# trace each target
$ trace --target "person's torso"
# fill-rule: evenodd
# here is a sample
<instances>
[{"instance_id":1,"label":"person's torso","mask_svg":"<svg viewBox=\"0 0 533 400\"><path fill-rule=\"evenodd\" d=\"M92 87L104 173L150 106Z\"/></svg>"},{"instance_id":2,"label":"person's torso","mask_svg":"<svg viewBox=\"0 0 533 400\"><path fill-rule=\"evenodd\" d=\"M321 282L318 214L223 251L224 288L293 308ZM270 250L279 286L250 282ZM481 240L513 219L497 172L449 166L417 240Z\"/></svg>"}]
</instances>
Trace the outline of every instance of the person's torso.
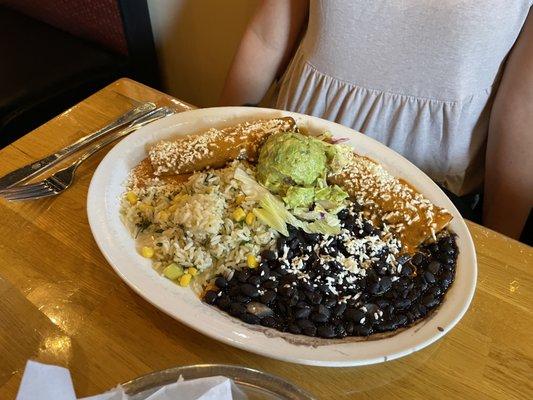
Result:
<instances>
[{"instance_id":1,"label":"person's torso","mask_svg":"<svg viewBox=\"0 0 533 400\"><path fill-rule=\"evenodd\" d=\"M531 4L531 0L397 0L311 0L309 24L302 48L311 63L320 71L339 80L371 89L445 101L459 101L491 87L495 82L504 59L517 38Z\"/></svg>"}]
</instances>

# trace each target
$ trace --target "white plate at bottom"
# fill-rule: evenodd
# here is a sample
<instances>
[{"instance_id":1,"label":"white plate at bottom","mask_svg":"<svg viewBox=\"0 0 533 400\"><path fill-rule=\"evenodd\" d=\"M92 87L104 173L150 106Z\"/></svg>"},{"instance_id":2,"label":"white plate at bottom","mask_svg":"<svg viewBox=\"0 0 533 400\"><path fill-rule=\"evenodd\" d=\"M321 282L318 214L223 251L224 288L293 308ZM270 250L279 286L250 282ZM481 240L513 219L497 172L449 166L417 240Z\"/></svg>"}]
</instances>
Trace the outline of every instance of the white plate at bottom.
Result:
<instances>
[{"instance_id":1,"label":"white plate at bottom","mask_svg":"<svg viewBox=\"0 0 533 400\"><path fill-rule=\"evenodd\" d=\"M452 203L431 179L411 163L397 153L369 137L341 125L313 117L276 110L242 107L224 107L188 111L165 118L142 128L125 138L112 149L101 162L95 172L90 185L87 206L89 223L94 237L102 253L119 276L137 293L158 308L182 323L212 338L236 347L276 359L309 365L342 367L378 363L407 355L425 347L442 337L454 327L465 313L472 299L476 285L477 269L475 250L470 234L461 216ZM299 126L304 126L312 133L331 132L335 138L349 138L348 144L352 146L358 154L365 155L379 162L393 175L405 179L435 204L448 209L454 216L449 228L456 234L459 253L455 280L441 305L431 317L389 338L355 342L343 341L315 346L296 344L281 337L271 330L252 327L204 303L189 289L180 287L160 276L152 269L150 260L144 259L136 252L134 240L120 220L120 198L129 173L147 154L146 148L159 140L201 131L213 127L229 126L244 121L278 116L293 116Z\"/></svg>"}]
</instances>

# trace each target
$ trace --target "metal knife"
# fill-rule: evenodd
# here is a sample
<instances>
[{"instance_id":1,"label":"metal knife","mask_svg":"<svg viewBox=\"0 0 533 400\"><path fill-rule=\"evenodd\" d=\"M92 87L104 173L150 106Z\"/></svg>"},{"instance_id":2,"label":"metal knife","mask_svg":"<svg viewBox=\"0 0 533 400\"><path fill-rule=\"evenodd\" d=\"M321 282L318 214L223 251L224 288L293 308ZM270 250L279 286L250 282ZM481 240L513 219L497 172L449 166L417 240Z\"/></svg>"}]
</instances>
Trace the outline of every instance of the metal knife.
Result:
<instances>
[{"instance_id":1,"label":"metal knife","mask_svg":"<svg viewBox=\"0 0 533 400\"><path fill-rule=\"evenodd\" d=\"M54 153L20 168L0 178L0 190L8 188L16 184L21 183L47 170L65 158L91 143L97 140L108 133L122 126L134 124L137 119L148 114L156 108L155 103L147 102L127 112L114 121L95 132L81 138L75 142Z\"/></svg>"}]
</instances>

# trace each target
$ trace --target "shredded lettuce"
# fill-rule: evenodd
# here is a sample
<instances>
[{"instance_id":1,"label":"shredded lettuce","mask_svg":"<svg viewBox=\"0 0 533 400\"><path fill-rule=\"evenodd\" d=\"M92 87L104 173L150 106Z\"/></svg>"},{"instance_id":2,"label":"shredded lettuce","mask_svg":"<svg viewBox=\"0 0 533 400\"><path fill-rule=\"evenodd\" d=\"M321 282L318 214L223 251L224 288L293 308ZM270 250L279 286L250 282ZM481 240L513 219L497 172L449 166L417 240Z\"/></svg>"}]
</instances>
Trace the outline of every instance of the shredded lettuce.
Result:
<instances>
[{"instance_id":1,"label":"shredded lettuce","mask_svg":"<svg viewBox=\"0 0 533 400\"><path fill-rule=\"evenodd\" d=\"M306 187L290 186L287 191L283 199L285 203L288 207L292 209L300 207L304 207L308 209L314 203L315 189L312 187Z\"/></svg>"},{"instance_id":2,"label":"shredded lettuce","mask_svg":"<svg viewBox=\"0 0 533 400\"><path fill-rule=\"evenodd\" d=\"M288 224L301 229L308 233L320 233L330 235L334 235L340 233L340 222L337 216L333 213L329 212L319 205L315 206L315 210L306 212L303 208L297 211L298 218L289 211L281 199L271 193L252 178L243 169L237 168L233 177L242 183L242 189L247 196L251 199L258 202L260 208L256 208L252 211L257 217L261 221L284 236L289 236L287 225Z\"/></svg>"}]
</instances>

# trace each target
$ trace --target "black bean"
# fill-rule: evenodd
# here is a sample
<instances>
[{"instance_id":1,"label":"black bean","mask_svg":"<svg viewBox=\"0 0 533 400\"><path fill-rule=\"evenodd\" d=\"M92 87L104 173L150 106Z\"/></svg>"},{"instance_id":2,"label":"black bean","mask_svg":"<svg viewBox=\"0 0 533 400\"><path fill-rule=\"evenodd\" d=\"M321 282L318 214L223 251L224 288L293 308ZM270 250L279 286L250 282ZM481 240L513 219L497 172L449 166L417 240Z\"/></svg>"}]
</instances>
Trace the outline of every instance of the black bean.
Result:
<instances>
[{"instance_id":1,"label":"black bean","mask_svg":"<svg viewBox=\"0 0 533 400\"><path fill-rule=\"evenodd\" d=\"M287 285L292 285L293 283L297 283L298 279L296 275L292 274L287 274L281 278L281 283L284 285L289 284Z\"/></svg>"},{"instance_id":2,"label":"black bean","mask_svg":"<svg viewBox=\"0 0 533 400\"><path fill-rule=\"evenodd\" d=\"M412 320L418 320L422 316L420 312L418 307L416 305L412 307L407 314L409 315Z\"/></svg>"},{"instance_id":3,"label":"black bean","mask_svg":"<svg viewBox=\"0 0 533 400\"><path fill-rule=\"evenodd\" d=\"M275 292L271 290L268 290L260 296L260 301L264 304L268 304L272 302L277 297L276 292Z\"/></svg>"},{"instance_id":4,"label":"black bean","mask_svg":"<svg viewBox=\"0 0 533 400\"><path fill-rule=\"evenodd\" d=\"M253 284L251 285L258 286L261 282L261 280L259 276L252 276L248 279L248 283Z\"/></svg>"},{"instance_id":5,"label":"black bean","mask_svg":"<svg viewBox=\"0 0 533 400\"><path fill-rule=\"evenodd\" d=\"M317 335L324 338L332 338L336 336L334 327L332 325L326 324L328 325L319 326L317 329Z\"/></svg>"},{"instance_id":6,"label":"black bean","mask_svg":"<svg viewBox=\"0 0 533 400\"><path fill-rule=\"evenodd\" d=\"M388 306L382 309L383 314L382 317L384 320L389 320L394 313L394 307L391 305Z\"/></svg>"},{"instance_id":7,"label":"black bean","mask_svg":"<svg viewBox=\"0 0 533 400\"><path fill-rule=\"evenodd\" d=\"M277 255L274 251L270 250L265 250L261 252L261 259L270 261L274 261L277 259Z\"/></svg>"},{"instance_id":8,"label":"black bean","mask_svg":"<svg viewBox=\"0 0 533 400\"><path fill-rule=\"evenodd\" d=\"M344 324L345 329L347 334L350 335L352 335L354 331L355 323L352 321L346 321Z\"/></svg>"},{"instance_id":9,"label":"black bean","mask_svg":"<svg viewBox=\"0 0 533 400\"><path fill-rule=\"evenodd\" d=\"M314 337L315 335L316 337L316 327L315 326L311 327L305 328L302 330L305 335Z\"/></svg>"},{"instance_id":10,"label":"black bean","mask_svg":"<svg viewBox=\"0 0 533 400\"><path fill-rule=\"evenodd\" d=\"M415 289L416 290L410 290L407 296L408 299L412 302L416 300L420 296L420 292L419 291Z\"/></svg>"},{"instance_id":11,"label":"black bean","mask_svg":"<svg viewBox=\"0 0 533 400\"><path fill-rule=\"evenodd\" d=\"M433 274L435 275L438 274L439 270L441 266L439 262L437 261L431 261L428 265L427 270Z\"/></svg>"},{"instance_id":12,"label":"black bean","mask_svg":"<svg viewBox=\"0 0 533 400\"><path fill-rule=\"evenodd\" d=\"M339 317L343 315L347 307L346 303L340 303L333 307L332 311L332 315L336 317Z\"/></svg>"},{"instance_id":13,"label":"black bean","mask_svg":"<svg viewBox=\"0 0 533 400\"><path fill-rule=\"evenodd\" d=\"M454 263L454 258L452 255L445 253L440 253L439 256L439 260L446 264L450 265Z\"/></svg>"},{"instance_id":14,"label":"black bean","mask_svg":"<svg viewBox=\"0 0 533 400\"><path fill-rule=\"evenodd\" d=\"M426 291L428 287L428 285L424 279L423 278L417 281L417 286L418 290L422 293Z\"/></svg>"},{"instance_id":15,"label":"black bean","mask_svg":"<svg viewBox=\"0 0 533 400\"><path fill-rule=\"evenodd\" d=\"M445 290L448 288L453 280L453 276L451 272L447 271L443 273L441 277L441 287Z\"/></svg>"},{"instance_id":16,"label":"black bean","mask_svg":"<svg viewBox=\"0 0 533 400\"><path fill-rule=\"evenodd\" d=\"M371 326L362 325L360 326L355 327L354 332L361 336L368 336L372 333L372 329Z\"/></svg>"},{"instance_id":17,"label":"black bean","mask_svg":"<svg viewBox=\"0 0 533 400\"><path fill-rule=\"evenodd\" d=\"M408 320L406 316L402 314L397 314L395 318L395 324L399 326L402 326L406 324Z\"/></svg>"},{"instance_id":18,"label":"black bean","mask_svg":"<svg viewBox=\"0 0 533 400\"><path fill-rule=\"evenodd\" d=\"M411 276L413 273L413 267L412 267L408 264L403 264L400 273L403 276Z\"/></svg>"},{"instance_id":19,"label":"black bean","mask_svg":"<svg viewBox=\"0 0 533 400\"><path fill-rule=\"evenodd\" d=\"M300 300L296 305L296 307L301 308L310 308L310 306L304 301L306 300Z\"/></svg>"},{"instance_id":20,"label":"black bean","mask_svg":"<svg viewBox=\"0 0 533 400\"><path fill-rule=\"evenodd\" d=\"M427 271L425 271L423 275L425 281L429 284L431 284L435 283L435 277L431 272Z\"/></svg>"},{"instance_id":21,"label":"black bean","mask_svg":"<svg viewBox=\"0 0 533 400\"><path fill-rule=\"evenodd\" d=\"M227 286L227 282L225 278L221 276L220 276L215 279L215 284L218 288L223 289Z\"/></svg>"},{"instance_id":22,"label":"black bean","mask_svg":"<svg viewBox=\"0 0 533 400\"><path fill-rule=\"evenodd\" d=\"M422 305L424 304L419 304L417 308L418 308L418 311L421 317L425 316L427 314L427 310L426 306Z\"/></svg>"},{"instance_id":23,"label":"black bean","mask_svg":"<svg viewBox=\"0 0 533 400\"><path fill-rule=\"evenodd\" d=\"M325 307L330 308L336 305L338 300L332 297L329 297L325 299L323 303L322 303Z\"/></svg>"},{"instance_id":24,"label":"black bean","mask_svg":"<svg viewBox=\"0 0 533 400\"><path fill-rule=\"evenodd\" d=\"M311 303L316 305L321 303L322 301L322 296L320 293L314 292L307 292L306 295L309 300Z\"/></svg>"},{"instance_id":25,"label":"black bean","mask_svg":"<svg viewBox=\"0 0 533 400\"><path fill-rule=\"evenodd\" d=\"M302 330L306 328L307 327L314 327L315 325L310 320L306 319L298 319L297 318L296 323Z\"/></svg>"},{"instance_id":26,"label":"black bean","mask_svg":"<svg viewBox=\"0 0 533 400\"><path fill-rule=\"evenodd\" d=\"M290 239L282 236L283 237L278 238L277 243L277 248L279 253L283 253L284 247L288 245L287 244Z\"/></svg>"},{"instance_id":27,"label":"black bean","mask_svg":"<svg viewBox=\"0 0 533 400\"><path fill-rule=\"evenodd\" d=\"M372 225L367 221L366 220L363 224L363 229L365 233L370 234L374 233L374 229L373 225Z\"/></svg>"},{"instance_id":28,"label":"black bean","mask_svg":"<svg viewBox=\"0 0 533 400\"><path fill-rule=\"evenodd\" d=\"M267 281L270 277L270 269L268 266L264 265L260 267L258 271L258 276L261 282L263 282Z\"/></svg>"},{"instance_id":29,"label":"black bean","mask_svg":"<svg viewBox=\"0 0 533 400\"><path fill-rule=\"evenodd\" d=\"M401 299L397 300L395 304L395 308L402 310L406 309L411 306L411 302L410 300L406 298L407 299Z\"/></svg>"},{"instance_id":30,"label":"black bean","mask_svg":"<svg viewBox=\"0 0 533 400\"><path fill-rule=\"evenodd\" d=\"M372 294L376 295L380 293L381 292L380 285L378 282L374 282L369 285L367 285L367 290Z\"/></svg>"},{"instance_id":31,"label":"black bean","mask_svg":"<svg viewBox=\"0 0 533 400\"><path fill-rule=\"evenodd\" d=\"M290 307L295 306L298 302L299 300L297 292L293 295L293 296L289 298L288 303Z\"/></svg>"},{"instance_id":32,"label":"black bean","mask_svg":"<svg viewBox=\"0 0 533 400\"><path fill-rule=\"evenodd\" d=\"M328 321L328 316L324 314L312 313L310 317L311 320L318 323L323 323Z\"/></svg>"},{"instance_id":33,"label":"black bean","mask_svg":"<svg viewBox=\"0 0 533 400\"><path fill-rule=\"evenodd\" d=\"M346 319L353 321L358 324L363 317L365 317L365 313L362 310L353 308L349 308L345 311L344 315Z\"/></svg>"},{"instance_id":34,"label":"black bean","mask_svg":"<svg viewBox=\"0 0 533 400\"><path fill-rule=\"evenodd\" d=\"M242 293L243 294L250 297L254 298L259 296L259 292L257 288L253 285L246 283L241 285L240 289Z\"/></svg>"},{"instance_id":35,"label":"black bean","mask_svg":"<svg viewBox=\"0 0 533 400\"><path fill-rule=\"evenodd\" d=\"M247 282L248 279L250 275L250 273L249 269L245 268L244 267L241 271L237 271L235 274L235 276L239 282L243 283Z\"/></svg>"},{"instance_id":36,"label":"black bean","mask_svg":"<svg viewBox=\"0 0 533 400\"><path fill-rule=\"evenodd\" d=\"M385 276L380 279L379 284L380 289L380 293L384 293L391 289L392 283L391 279L389 276Z\"/></svg>"},{"instance_id":37,"label":"black bean","mask_svg":"<svg viewBox=\"0 0 533 400\"><path fill-rule=\"evenodd\" d=\"M261 319L261 325L262 325L266 327L275 327L278 325L277 321L274 317L268 316Z\"/></svg>"},{"instance_id":38,"label":"black bean","mask_svg":"<svg viewBox=\"0 0 533 400\"><path fill-rule=\"evenodd\" d=\"M379 299L376 301L376 305L381 309L384 309L390 305L389 301L388 301L384 299Z\"/></svg>"},{"instance_id":39,"label":"black bean","mask_svg":"<svg viewBox=\"0 0 533 400\"><path fill-rule=\"evenodd\" d=\"M260 322L260 318L254 315L249 313L246 313L241 316L241 319L245 322L249 324L257 324Z\"/></svg>"},{"instance_id":40,"label":"black bean","mask_svg":"<svg viewBox=\"0 0 533 400\"><path fill-rule=\"evenodd\" d=\"M426 293L427 294L431 294L436 297L438 297L442 292L440 288L441 287L436 286L432 286Z\"/></svg>"},{"instance_id":41,"label":"black bean","mask_svg":"<svg viewBox=\"0 0 533 400\"><path fill-rule=\"evenodd\" d=\"M444 252L448 254L452 254L456 251L455 250L452 244L448 242L443 242L440 247L442 252Z\"/></svg>"},{"instance_id":42,"label":"black bean","mask_svg":"<svg viewBox=\"0 0 533 400\"><path fill-rule=\"evenodd\" d=\"M289 309L285 303L282 301L285 299L280 299L278 298L277 306L278 310L281 315L285 315L288 313L288 309Z\"/></svg>"},{"instance_id":43,"label":"black bean","mask_svg":"<svg viewBox=\"0 0 533 400\"><path fill-rule=\"evenodd\" d=\"M335 328L335 333L337 337L342 338L347 336L347 334L345 326L342 324L338 324Z\"/></svg>"},{"instance_id":44,"label":"black bean","mask_svg":"<svg viewBox=\"0 0 533 400\"><path fill-rule=\"evenodd\" d=\"M229 309L229 314L235 317L236 317L240 318L245 312L246 314L246 306L243 304L239 302L232 302Z\"/></svg>"},{"instance_id":45,"label":"black bean","mask_svg":"<svg viewBox=\"0 0 533 400\"><path fill-rule=\"evenodd\" d=\"M329 318L331 314L331 313L330 309L325 306L324 304L321 304L315 307L315 312L319 313L317 314L322 314L327 316Z\"/></svg>"},{"instance_id":46,"label":"black bean","mask_svg":"<svg viewBox=\"0 0 533 400\"><path fill-rule=\"evenodd\" d=\"M438 300L433 294L429 294L421 298L421 304L429 308L431 308L437 305L438 304Z\"/></svg>"},{"instance_id":47,"label":"black bean","mask_svg":"<svg viewBox=\"0 0 533 400\"><path fill-rule=\"evenodd\" d=\"M305 319L309 317L311 313L311 309L309 308L298 308L293 314L294 318L297 319Z\"/></svg>"},{"instance_id":48,"label":"black bean","mask_svg":"<svg viewBox=\"0 0 533 400\"><path fill-rule=\"evenodd\" d=\"M218 295L218 294L216 291L210 290L206 292L204 296L204 301L209 304L214 304L217 299Z\"/></svg>"},{"instance_id":49,"label":"black bean","mask_svg":"<svg viewBox=\"0 0 533 400\"><path fill-rule=\"evenodd\" d=\"M288 325L288 331L293 334L300 334L301 332L301 331L300 327L296 324L293 323Z\"/></svg>"},{"instance_id":50,"label":"black bean","mask_svg":"<svg viewBox=\"0 0 533 400\"><path fill-rule=\"evenodd\" d=\"M262 287L266 289L273 289L278 287L279 282L276 280L277 281L272 280L268 280L262 284Z\"/></svg>"},{"instance_id":51,"label":"black bean","mask_svg":"<svg viewBox=\"0 0 533 400\"><path fill-rule=\"evenodd\" d=\"M424 259L424 255L421 253L416 253L411 259L411 263L416 266L420 266L422 263Z\"/></svg>"},{"instance_id":52,"label":"black bean","mask_svg":"<svg viewBox=\"0 0 533 400\"><path fill-rule=\"evenodd\" d=\"M241 294L240 286L238 285L231 287L228 292L228 294L232 297L233 297L237 296Z\"/></svg>"},{"instance_id":53,"label":"black bean","mask_svg":"<svg viewBox=\"0 0 533 400\"><path fill-rule=\"evenodd\" d=\"M366 308L368 313L371 314L372 314L378 311L378 309L379 309L377 305L373 303L367 303L364 305Z\"/></svg>"},{"instance_id":54,"label":"black bean","mask_svg":"<svg viewBox=\"0 0 533 400\"><path fill-rule=\"evenodd\" d=\"M292 296L293 296L296 290L296 289L286 284L277 290L279 295L290 298Z\"/></svg>"},{"instance_id":55,"label":"black bean","mask_svg":"<svg viewBox=\"0 0 533 400\"><path fill-rule=\"evenodd\" d=\"M247 296L243 295L237 295L239 296L235 296L233 300L239 302L243 303L245 304L250 302L251 300L251 298Z\"/></svg>"},{"instance_id":56,"label":"black bean","mask_svg":"<svg viewBox=\"0 0 533 400\"><path fill-rule=\"evenodd\" d=\"M219 308L223 310L227 310L230 307L231 303L229 296L222 294L224 295L222 295L216 299L216 304Z\"/></svg>"},{"instance_id":57,"label":"black bean","mask_svg":"<svg viewBox=\"0 0 533 400\"><path fill-rule=\"evenodd\" d=\"M346 220L349 216L349 210L345 208L346 209L343 209L337 213L337 217L342 221Z\"/></svg>"}]
</instances>

